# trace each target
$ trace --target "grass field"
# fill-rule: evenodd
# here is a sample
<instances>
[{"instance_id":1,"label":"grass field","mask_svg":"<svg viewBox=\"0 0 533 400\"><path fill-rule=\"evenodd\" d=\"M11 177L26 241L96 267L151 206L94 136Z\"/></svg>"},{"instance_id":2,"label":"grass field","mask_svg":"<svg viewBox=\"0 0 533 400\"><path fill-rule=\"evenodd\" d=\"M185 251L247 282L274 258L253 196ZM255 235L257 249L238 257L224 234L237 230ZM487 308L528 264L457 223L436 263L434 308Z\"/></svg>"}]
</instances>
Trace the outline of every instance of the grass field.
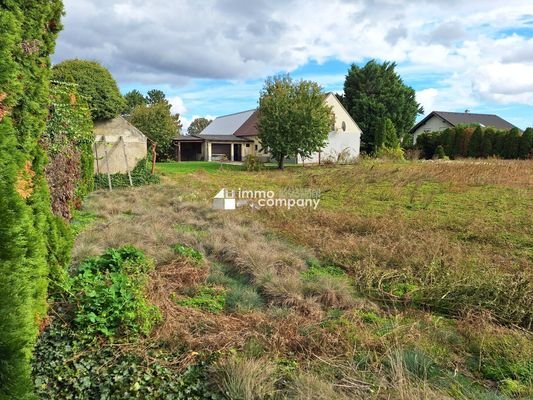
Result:
<instances>
[{"instance_id":1,"label":"grass field","mask_svg":"<svg viewBox=\"0 0 533 400\"><path fill-rule=\"evenodd\" d=\"M197 162L183 162L179 163L175 162L166 162L157 164L157 168L159 172L170 175L175 174L185 174L192 173L198 171L202 171L210 173L225 171L242 170L242 167L239 165L224 163L214 162L208 162L201 161Z\"/></svg>"},{"instance_id":2,"label":"grass field","mask_svg":"<svg viewBox=\"0 0 533 400\"><path fill-rule=\"evenodd\" d=\"M167 360L173 353L171 365L177 375L192 365L205 365L211 392L230 399L484 399L529 398L533 396L532 286L533 242L533 162L521 161L393 163L366 160L356 165L311 167L245 172L241 167L208 163L160 163L157 168L163 174L162 185L92 194L84 207L73 257L75 265L88 256L100 254L107 248L133 244L155 260L156 268L150 278L147 296L162 311L162 321L141 345L166 349L158 357ZM256 210L247 207L232 211L211 210L211 199L221 188L277 191L288 188L306 188L322 192L318 210L273 208Z\"/></svg>"}]
</instances>

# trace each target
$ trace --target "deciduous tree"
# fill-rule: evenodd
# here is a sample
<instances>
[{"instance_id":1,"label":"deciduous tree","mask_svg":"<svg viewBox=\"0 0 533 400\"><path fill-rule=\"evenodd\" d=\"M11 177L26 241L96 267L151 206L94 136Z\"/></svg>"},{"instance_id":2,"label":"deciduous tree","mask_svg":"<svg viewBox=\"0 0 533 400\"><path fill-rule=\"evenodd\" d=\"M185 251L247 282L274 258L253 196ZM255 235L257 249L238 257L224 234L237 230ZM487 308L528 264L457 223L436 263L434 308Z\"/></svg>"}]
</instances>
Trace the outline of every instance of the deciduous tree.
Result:
<instances>
[{"instance_id":1,"label":"deciduous tree","mask_svg":"<svg viewBox=\"0 0 533 400\"><path fill-rule=\"evenodd\" d=\"M142 105L146 105L147 101L145 97L137 90L133 90L124 95L124 99L126 103L125 110L123 111L127 114L131 114L131 113L136 106Z\"/></svg>"},{"instance_id":2,"label":"deciduous tree","mask_svg":"<svg viewBox=\"0 0 533 400\"><path fill-rule=\"evenodd\" d=\"M284 161L287 156L299 156L305 158L322 149L326 143L330 129L334 121L331 109L325 102L325 96L318 84L311 81L294 81L289 75L282 75L267 79L260 95L259 104L259 137L263 149L270 153L277 162L280 169L284 168Z\"/></svg>"},{"instance_id":3,"label":"deciduous tree","mask_svg":"<svg viewBox=\"0 0 533 400\"><path fill-rule=\"evenodd\" d=\"M148 138L157 143L157 156L161 159L166 159L171 156L170 152L173 138L177 136L178 132L178 127L175 120L170 111L170 105L161 102L149 106L141 105L134 108L129 118L130 122L144 133Z\"/></svg>"},{"instance_id":4,"label":"deciduous tree","mask_svg":"<svg viewBox=\"0 0 533 400\"><path fill-rule=\"evenodd\" d=\"M190 135L198 134L204 130L211 122L211 120L201 117L193 120L188 128L187 133Z\"/></svg>"}]
</instances>

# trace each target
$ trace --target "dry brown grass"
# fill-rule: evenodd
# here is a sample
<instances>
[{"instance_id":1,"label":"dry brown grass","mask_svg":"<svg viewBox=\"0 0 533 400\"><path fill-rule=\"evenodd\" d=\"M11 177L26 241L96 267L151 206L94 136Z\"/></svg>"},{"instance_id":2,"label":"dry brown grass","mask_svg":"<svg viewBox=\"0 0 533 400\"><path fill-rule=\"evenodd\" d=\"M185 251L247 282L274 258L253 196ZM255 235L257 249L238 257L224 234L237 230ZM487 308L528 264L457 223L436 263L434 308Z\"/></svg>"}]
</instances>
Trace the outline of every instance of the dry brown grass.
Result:
<instances>
[{"instance_id":1,"label":"dry brown grass","mask_svg":"<svg viewBox=\"0 0 533 400\"><path fill-rule=\"evenodd\" d=\"M274 395L277 391L275 387L275 376L274 378L275 367L270 361L266 360L243 359L232 356L217 362L212 368L212 377L214 383L225 396L229 400L239 399L244 400L261 400Z\"/></svg>"},{"instance_id":2,"label":"dry brown grass","mask_svg":"<svg viewBox=\"0 0 533 400\"><path fill-rule=\"evenodd\" d=\"M445 190L463 196L473 185L490 184L520 189L515 201L526 202L532 173L520 174L527 164L490 161L488 166L476 163L418 163L406 165L384 164L349 166L332 169L310 168L282 173L265 171L255 176L228 176L231 181L261 179L271 185L278 179L288 186L300 183L307 187L328 189L341 199L330 196L318 212L272 210L258 212L247 210L223 213L211 209L208 200L211 188L219 186L218 177L203 173L186 176L185 182L109 193L100 192L90 198L85 207L99 215L99 219L77 238L75 260L101 253L104 248L132 244L156 259L157 267L151 277L148 293L150 300L161 309L164 319L149 340L183 354L172 363L179 370L197 361L196 353L222 354L219 372L232 371L226 378L246 393L253 393L254 366L242 368L247 362L228 361L227 354L247 354L249 343L255 343L254 356L264 365L277 358L295 360L299 365L289 398L331 399L358 398L448 399L424 380L417 380L405 367L401 350L408 348L424 349L445 368L467 371L464 340L479 341L470 333L479 328L466 322L450 325L450 339L432 315L423 311L414 311L410 299L391 294L391 285L404 282L416 285L424 303L416 304L421 309L438 304L444 307L440 310L461 318L465 310L457 306L465 297L454 298L448 292L450 288L461 288L461 295L476 301L498 285L498 299L508 296L509 310L527 297L527 278L522 288L516 285L518 273L527 273L527 255L517 252L497 234L502 225L510 236L528 230L526 224L518 225L509 214L501 218L499 226L483 220L485 214L470 216L469 226L461 225L461 215L444 222L439 218L441 209L423 208L433 202L436 195L432 189L406 196L406 187L421 185L427 181L446 184ZM262 295L260 305L250 311L213 313L177 304L174 297L204 284L212 262L216 262L221 282L235 282ZM305 279L306 261L314 257L343 268L349 277L323 276ZM193 247L206 255L206 263L199 266L176 255L172 248L177 242ZM361 194L385 207L362 209L365 201L358 197L361 185L371 188ZM407 202L426 211L411 214L402 210ZM502 272L514 274L510 283L502 279ZM495 341L499 334L484 328L487 335ZM322 374L322 368L311 369L318 362L332 374ZM374 185L389 182L383 190L373 190ZM476 235L469 241L456 238L460 235ZM522 343L513 337L508 343ZM498 306L501 310L508 306L500 302ZM249 371L251 380L242 376ZM451 300L443 305L442 298Z\"/></svg>"}]
</instances>

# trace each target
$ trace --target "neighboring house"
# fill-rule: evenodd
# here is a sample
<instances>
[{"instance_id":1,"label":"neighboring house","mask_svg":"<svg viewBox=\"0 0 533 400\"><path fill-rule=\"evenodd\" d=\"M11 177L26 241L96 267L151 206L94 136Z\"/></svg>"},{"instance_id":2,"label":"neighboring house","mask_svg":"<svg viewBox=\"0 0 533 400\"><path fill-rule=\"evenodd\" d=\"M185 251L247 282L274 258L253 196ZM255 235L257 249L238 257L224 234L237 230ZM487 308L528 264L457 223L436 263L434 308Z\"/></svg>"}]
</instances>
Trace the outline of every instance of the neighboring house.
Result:
<instances>
[{"instance_id":1,"label":"neighboring house","mask_svg":"<svg viewBox=\"0 0 533 400\"><path fill-rule=\"evenodd\" d=\"M482 127L491 127L500 130L509 130L516 127L514 125L496 115L490 114L481 114L466 112L462 113L454 112L433 111L413 127L410 132L413 136L415 142L418 135L429 132L436 132L460 125L479 125Z\"/></svg>"},{"instance_id":2,"label":"neighboring house","mask_svg":"<svg viewBox=\"0 0 533 400\"><path fill-rule=\"evenodd\" d=\"M111 120L105 121L96 121L94 127L95 142L94 149L95 156L94 169L95 173L125 173L132 170L137 164L141 160L147 157L147 138L142 132L127 121L127 120L120 116Z\"/></svg>"},{"instance_id":3,"label":"neighboring house","mask_svg":"<svg viewBox=\"0 0 533 400\"><path fill-rule=\"evenodd\" d=\"M241 161L248 155L257 155L266 161L270 158L269 154L261 152L258 128L258 110L249 110L216 118L200 134L178 137L174 140L176 152L176 161L195 161L199 160L214 161L220 160ZM304 162L317 163L328 158L336 159L341 155L345 157L355 158L359 156L361 130L333 93L328 93L325 98L326 103L331 106L335 119L335 123L329 135L327 144L321 152L314 154Z\"/></svg>"}]
</instances>

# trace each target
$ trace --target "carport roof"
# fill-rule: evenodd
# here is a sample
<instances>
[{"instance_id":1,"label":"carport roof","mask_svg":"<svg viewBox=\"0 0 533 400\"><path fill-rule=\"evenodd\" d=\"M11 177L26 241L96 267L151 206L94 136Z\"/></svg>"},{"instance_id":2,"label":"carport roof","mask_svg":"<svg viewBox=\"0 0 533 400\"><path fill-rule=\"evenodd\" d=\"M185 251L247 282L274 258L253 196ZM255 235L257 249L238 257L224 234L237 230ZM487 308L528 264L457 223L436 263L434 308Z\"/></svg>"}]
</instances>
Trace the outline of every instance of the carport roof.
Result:
<instances>
[{"instance_id":1,"label":"carport roof","mask_svg":"<svg viewBox=\"0 0 533 400\"><path fill-rule=\"evenodd\" d=\"M184 136L179 136L173 139L174 142L195 142L199 143L207 141L214 142L249 142L254 141L243 137L239 137L232 135L182 135Z\"/></svg>"}]
</instances>

